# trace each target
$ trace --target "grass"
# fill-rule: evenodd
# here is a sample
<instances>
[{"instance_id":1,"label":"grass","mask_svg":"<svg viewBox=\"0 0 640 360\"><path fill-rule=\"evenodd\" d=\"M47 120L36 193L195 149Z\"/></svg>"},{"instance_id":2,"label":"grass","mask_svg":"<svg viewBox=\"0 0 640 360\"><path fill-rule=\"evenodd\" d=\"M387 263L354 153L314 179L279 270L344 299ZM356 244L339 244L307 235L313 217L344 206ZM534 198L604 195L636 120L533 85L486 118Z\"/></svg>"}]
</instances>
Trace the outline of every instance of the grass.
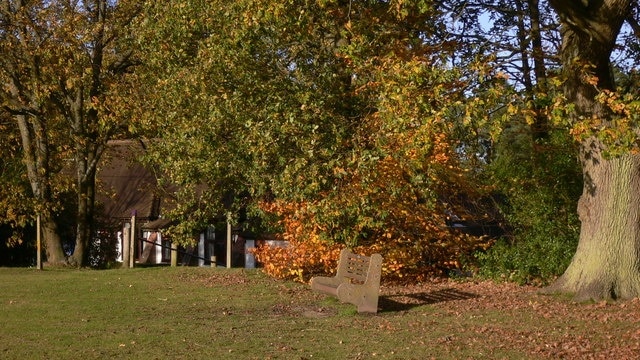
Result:
<instances>
[{"instance_id":1,"label":"grass","mask_svg":"<svg viewBox=\"0 0 640 360\"><path fill-rule=\"evenodd\" d=\"M549 304L565 309L569 315L572 307L585 307L565 299L536 297L530 293L512 299L489 301L478 287L470 292L443 290L419 293L389 293L381 298L382 311L377 315L358 315L352 305L339 303L332 298L312 293L306 285L272 280L256 270L152 267L124 270L77 270L0 268L0 358L5 359L358 359L531 359L572 354L564 345L577 346L587 339L591 355L600 354L612 347L627 346L638 339L629 338L630 343L611 340L607 334L593 333L594 326L628 337L637 330L637 322L623 320L630 316L587 317L555 316L548 311ZM622 310L633 311L636 319L638 305L634 303ZM604 305L603 314L615 310ZM566 340L559 344L554 339Z\"/></svg>"}]
</instances>

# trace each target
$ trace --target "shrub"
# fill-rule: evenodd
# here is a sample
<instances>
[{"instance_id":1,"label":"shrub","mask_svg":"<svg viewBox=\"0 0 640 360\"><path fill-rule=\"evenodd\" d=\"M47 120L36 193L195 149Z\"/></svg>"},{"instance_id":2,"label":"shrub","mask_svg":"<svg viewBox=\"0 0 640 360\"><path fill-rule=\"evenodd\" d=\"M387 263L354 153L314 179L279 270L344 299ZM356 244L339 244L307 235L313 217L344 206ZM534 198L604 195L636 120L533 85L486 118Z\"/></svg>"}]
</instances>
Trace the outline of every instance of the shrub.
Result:
<instances>
[{"instance_id":1,"label":"shrub","mask_svg":"<svg viewBox=\"0 0 640 360\"><path fill-rule=\"evenodd\" d=\"M574 156L573 142L562 132L552 132L546 140L539 143L534 143L526 125L517 125L505 132L497 149L497 155L494 163L490 166L492 183L498 184L499 191L506 195L509 203L502 206L502 211L513 230L512 236L502 239L486 252L480 252L476 255L480 269L480 275L496 279L504 279L521 283L536 283L545 284L552 280L566 269L576 248L579 235L579 221L576 211L577 202L582 189L581 172L580 167Z\"/></svg>"},{"instance_id":2,"label":"shrub","mask_svg":"<svg viewBox=\"0 0 640 360\"><path fill-rule=\"evenodd\" d=\"M382 276L385 281L399 281L406 280L419 281L434 276L446 275L449 270L459 268L461 258L480 248L487 248L488 240L458 233L450 230L436 220L428 220L423 218L421 236L409 237L406 229L396 229L389 227L386 232L375 233L366 241L362 241L360 245L352 246L354 252L366 255L380 253L384 258ZM297 281L306 282L314 275L334 274L340 250L346 245L325 239L321 235L322 225L317 223L314 214L303 204L287 204L274 202L262 206L281 215L282 238L290 243L286 247L260 246L254 252L256 258L263 266L265 272L274 277L292 279ZM399 215L411 220L411 215L399 207Z\"/></svg>"}]
</instances>

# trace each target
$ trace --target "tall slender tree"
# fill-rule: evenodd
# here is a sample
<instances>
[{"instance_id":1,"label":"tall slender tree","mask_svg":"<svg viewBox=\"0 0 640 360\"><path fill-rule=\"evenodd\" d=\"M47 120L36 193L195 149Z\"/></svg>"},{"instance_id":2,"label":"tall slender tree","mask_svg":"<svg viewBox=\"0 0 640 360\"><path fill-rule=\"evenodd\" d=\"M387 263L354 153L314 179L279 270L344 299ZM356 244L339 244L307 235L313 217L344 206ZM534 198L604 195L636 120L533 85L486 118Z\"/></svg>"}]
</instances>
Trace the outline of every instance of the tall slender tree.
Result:
<instances>
[{"instance_id":1,"label":"tall slender tree","mask_svg":"<svg viewBox=\"0 0 640 360\"><path fill-rule=\"evenodd\" d=\"M76 265L86 265L95 197L95 180L96 168L107 141L125 130L127 119L121 117L122 98L115 90L134 62L126 43L126 27L138 12L136 2L99 0L89 1L41 1L3 0L0 6L0 45L3 55L0 61L0 79L4 85L0 97L4 108L14 116L16 125L20 132L24 161L38 210L43 216L43 225L48 261L52 263L70 263ZM63 159L72 159L75 174L74 189L77 193L75 244L73 253L69 258L63 251L55 215L59 202L56 175L63 169Z\"/></svg>"}]
</instances>

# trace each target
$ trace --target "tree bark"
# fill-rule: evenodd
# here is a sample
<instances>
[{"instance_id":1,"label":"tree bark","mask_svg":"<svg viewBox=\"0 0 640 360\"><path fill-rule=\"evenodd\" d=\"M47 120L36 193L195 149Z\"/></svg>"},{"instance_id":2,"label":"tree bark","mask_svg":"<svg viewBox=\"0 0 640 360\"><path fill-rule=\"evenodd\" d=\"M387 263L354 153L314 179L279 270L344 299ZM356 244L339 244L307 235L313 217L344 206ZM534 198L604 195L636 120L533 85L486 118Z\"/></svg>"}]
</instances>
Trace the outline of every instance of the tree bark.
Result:
<instances>
[{"instance_id":1,"label":"tree bark","mask_svg":"<svg viewBox=\"0 0 640 360\"><path fill-rule=\"evenodd\" d=\"M51 265L63 265L67 263L67 260L63 250L60 236L58 232L58 226L52 214L46 209L54 204L53 203L50 181L49 156L49 149L48 138L44 122L36 115L29 115L20 114L15 116L21 136L23 152L23 160L27 169L27 173L34 197L37 201L40 208L42 218L41 223L46 252L47 263Z\"/></svg>"},{"instance_id":2,"label":"tree bark","mask_svg":"<svg viewBox=\"0 0 640 360\"><path fill-rule=\"evenodd\" d=\"M95 203L96 164L101 155L95 154L97 147L95 144L90 144L85 151L79 151L80 155L77 155L77 179L78 191L77 195L76 238L74 252L71 259L73 264L77 266L82 266L89 265L89 251L92 235L96 229L94 225Z\"/></svg>"},{"instance_id":3,"label":"tree bark","mask_svg":"<svg viewBox=\"0 0 640 360\"><path fill-rule=\"evenodd\" d=\"M62 240L59 234L57 222L49 215L43 215L41 218L42 233L45 244L46 264L56 266L64 266L68 265L67 257L62 246Z\"/></svg>"},{"instance_id":4,"label":"tree bark","mask_svg":"<svg viewBox=\"0 0 640 360\"><path fill-rule=\"evenodd\" d=\"M583 169L584 187L578 207L581 223L581 230L578 248L569 266L563 275L546 290L552 292L573 293L578 300L631 298L640 296L640 156L630 153L612 159L604 154L608 147L594 135L582 140L579 154ZM570 2L562 0L551 0L552 4L561 17L563 42L561 57L565 76L564 93L567 99L575 105L576 119L583 121L596 120L599 126L612 126L612 114L595 97L601 89L615 89L613 77L610 70L610 56L623 21L629 14L631 1L627 0L613 0Z\"/></svg>"},{"instance_id":5,"label":"tree bark","mask_svg":"<svg viewBox=\"0 0 640 360\"><path fill-rule=\"evenodd\" d=\"M585 180L584 190L578 205L578 211L581 222L581 229L579 245L570 265L563 275L549 288L549 291L574 293L576 300L627 299L640 296L640 156L631 154L611 159L604 158L601 153L602 145L598 140L591 138L590 147L582 150L582 161Z\"/></svg>"}]
</instances>

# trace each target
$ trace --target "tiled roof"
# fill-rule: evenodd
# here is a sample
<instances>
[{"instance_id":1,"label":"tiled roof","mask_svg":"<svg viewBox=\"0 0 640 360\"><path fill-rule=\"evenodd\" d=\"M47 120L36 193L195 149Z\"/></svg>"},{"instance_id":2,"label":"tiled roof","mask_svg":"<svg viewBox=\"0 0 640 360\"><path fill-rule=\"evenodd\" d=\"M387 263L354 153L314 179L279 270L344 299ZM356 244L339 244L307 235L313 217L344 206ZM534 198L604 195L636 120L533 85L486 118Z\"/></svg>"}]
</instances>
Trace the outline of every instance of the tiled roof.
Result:
<instances>
[{"instance_id":1,"label":"tiled roof","mask_svg":"<svg viewBox=\"0 0 640 360\"><path fill-rule=\"evenodd\" d=\"M135 211L137 217L143 220L156 220L160 214L161 199L158 194L156 177L153 172L145 168L138 159L145 151L143 144L136 140L118 140L109 142L108 147L103 156L97 174L97 201L102 208L103 214L109 218L130 218Z\"/></svg>"}]
</instances>

